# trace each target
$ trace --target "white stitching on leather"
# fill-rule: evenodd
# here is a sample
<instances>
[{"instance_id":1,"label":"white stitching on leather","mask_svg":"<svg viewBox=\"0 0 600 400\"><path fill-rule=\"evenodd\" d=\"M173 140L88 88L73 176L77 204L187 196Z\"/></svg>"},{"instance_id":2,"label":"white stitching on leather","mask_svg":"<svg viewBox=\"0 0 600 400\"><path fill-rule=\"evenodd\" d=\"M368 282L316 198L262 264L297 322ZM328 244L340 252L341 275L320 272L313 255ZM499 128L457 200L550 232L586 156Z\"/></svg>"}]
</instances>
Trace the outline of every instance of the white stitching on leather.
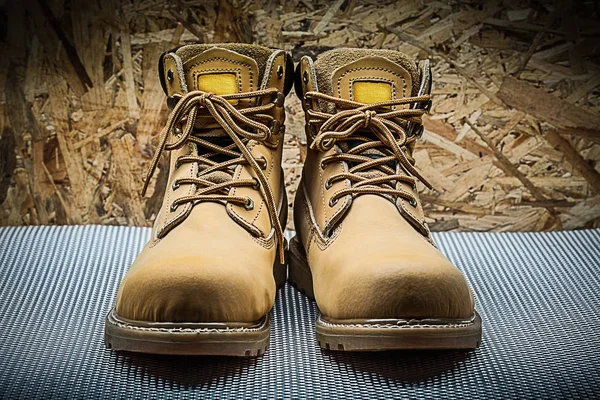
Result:
<instances>
[{"instance_id":1,"label":"white stitching on leather","mask_svg":"<svg viewBox=\"0 0 600 400\"><path fill-rule=\"evenodd\" d=\"M419 323L417 319L405 320L399 319L398 322L405 322L401 324L383 323L357 323L353 324L331 323L323 320L320 314L316 322L322 325L330 327L357 328L372 328L395 329L419 329L423 328L444 329L468 327L474 325L476 319L475 315L469 320L462 321L455 323L449 322L436 324L428 322L426 323Z\"/></svg>"},{"instance_id":2,"label":"white stitching on leather","mask_svg":"<svg viewBox=\"0 0 600 400\"><path fill-rule=\"evenodd\" d=\"M264 74L263 79L263 84L262 82L260 89L264 89L271 86L270 85L272 77L272 72L273 66L279 62L274 60L282 56L285 57L285 53L283 50L279 50L272 53L267 62L267 69Z\"/></svg>"},{"instance_id":3,"label":"white stitching on leather","mask_svg":"<svg viewBox=\"0 0 600 400\"><path fill-rule=\"evenodd\" d=\"M111 312L111 314L108 319L109 323L120 328L130 330L151 332L174 333L178 332L181 333L216 333L239 332L257 332L263 330L267 325L268 317L260 326L253 328L238 327L236 328L180 328L177 327L171 328L143 327L129 324L118 321Z\"/></svg>"}]
</instances>

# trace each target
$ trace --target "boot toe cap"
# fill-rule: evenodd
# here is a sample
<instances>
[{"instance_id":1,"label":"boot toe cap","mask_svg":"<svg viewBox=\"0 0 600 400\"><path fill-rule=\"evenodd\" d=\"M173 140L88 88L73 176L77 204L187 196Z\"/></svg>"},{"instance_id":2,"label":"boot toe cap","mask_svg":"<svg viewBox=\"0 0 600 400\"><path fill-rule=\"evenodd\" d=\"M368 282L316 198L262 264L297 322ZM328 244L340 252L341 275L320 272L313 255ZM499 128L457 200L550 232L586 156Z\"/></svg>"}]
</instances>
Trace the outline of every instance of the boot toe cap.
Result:
<instances>
[{"instance_id":1,"label":"boot toe cap","mask_svg":"<svg viewBox=\"0 0 600 400\"><path fill-rule=\"evenodd\" d=\"M447 261L441 260L437 265L416 263L399 265L393 263L370 268L346 268L344 274L336 279L337 284L328 291L321 291L323 299L317 299L324 314L332 318L343 319L379 319L468 318L472 316L474 311L473 297L470 288L459 270Z\"/></svg>"},{"instance_id":2,"label":"boot toe cap","mask_svg":"<svg viewBox=\"0 0 600 400\"><path fill-rule=\"evenodd\" d=\"M123 281L117 295L116 312L121 317L133 320L159 322L250 322L257 321L267 313L274 299L274 283L262 276L251 273L251 269L241 269L225 264L217 264L205 261L196 263L155 265L145 265L141 268L132 269Z\"/></svg>"}]
</instances>

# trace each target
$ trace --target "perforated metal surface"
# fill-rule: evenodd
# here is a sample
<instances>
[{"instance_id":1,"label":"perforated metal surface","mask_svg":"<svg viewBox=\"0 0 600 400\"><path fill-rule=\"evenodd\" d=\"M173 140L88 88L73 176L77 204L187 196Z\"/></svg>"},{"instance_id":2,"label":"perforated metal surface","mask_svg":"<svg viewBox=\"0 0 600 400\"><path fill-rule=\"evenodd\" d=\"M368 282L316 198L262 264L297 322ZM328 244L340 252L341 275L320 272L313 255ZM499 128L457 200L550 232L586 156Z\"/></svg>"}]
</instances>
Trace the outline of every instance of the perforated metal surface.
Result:
<instances>
[{"instance_id":1,"label":"perforated metal surface","mask_svg":"<svg viewBox=\"0 0 600 400\"><path fill-rule=\"evenodd\" d=\"M314 338L315 304L288 286L280 290L273 316L272 344L264 357L256 359L151 356L110 352L103 347L103 319L113 302L120 280L148 237L149 229L88 226L84 227L29 227L0 229L0 397L5 398L309 398L314 399L361 398L570 398L600 398L598 378L600 374L600 231L522 234L438 234L434 236L443 251L464 271L473 287L484 324L483 347L471 352L445 352L329 353L317 348Z\"/></svg>"}]
</instances>

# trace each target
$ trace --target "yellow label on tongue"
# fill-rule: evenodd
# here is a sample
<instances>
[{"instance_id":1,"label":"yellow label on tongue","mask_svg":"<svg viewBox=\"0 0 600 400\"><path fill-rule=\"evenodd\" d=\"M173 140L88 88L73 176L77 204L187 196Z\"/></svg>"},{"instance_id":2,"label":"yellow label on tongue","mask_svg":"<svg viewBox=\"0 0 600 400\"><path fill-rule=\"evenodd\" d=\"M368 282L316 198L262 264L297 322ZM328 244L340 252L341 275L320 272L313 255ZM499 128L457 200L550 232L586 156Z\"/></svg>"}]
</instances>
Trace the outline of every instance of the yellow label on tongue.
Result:
<instances>
[{"instance_id":1,"label":"yellow label on tongue","mask_svg":"<svg viewBox=\"0 0 600 400\"><path fill-rule=\"evenodd\" d=\"M353 83L353 87L354 101L369 104L391 100L392 98L392 89L391 84L384 82L357 81Z\"/></svg>"},{"instance_id":2,"label":"yellow label on tongue","mask_svg":"<svg viewBox=\"0 0 600 400\"><path fill-rule=\"evenodd\" d=\"M237 78L235 74L231 73L219 73L215 74L202 74L198 76L197 86L199 91L209 92L218 95L234 94L238 93Z\"/></svg>"}]
</instances>

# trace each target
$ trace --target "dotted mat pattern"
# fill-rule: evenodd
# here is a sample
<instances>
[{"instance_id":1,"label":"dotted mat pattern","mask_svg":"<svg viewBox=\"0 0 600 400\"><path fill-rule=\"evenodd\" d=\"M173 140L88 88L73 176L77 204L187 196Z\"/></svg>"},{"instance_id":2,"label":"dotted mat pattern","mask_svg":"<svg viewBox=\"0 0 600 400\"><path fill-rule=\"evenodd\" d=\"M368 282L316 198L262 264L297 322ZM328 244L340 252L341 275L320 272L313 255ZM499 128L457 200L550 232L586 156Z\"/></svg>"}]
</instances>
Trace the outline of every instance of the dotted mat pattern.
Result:
<instances>
[{"instance_id":1,"label":"dotted mat pattern","mask_svg":"<svg viewBox=\"0 0 600 400\"><path fill-rule=\"evenodd\" d=\"M484 326L482 347L474 351L404 351L377 353L341 353L322 351L315 345L314 322L318 311L315 304L288 285L280 289L274 311L271 345L265 356L255 359L216 357L174 357L112 352L103 348L103 320L113 303L120 280L150 235L148 228L93 226L15 227L0 229L0 398L12 399L211 398L225 399L294 398L324 399L363 398L457 398L499 399L553 398L567 399L600 398L600 230L547 233L440 233L433 236L443 252L463 270L473 288Z\"/></svg>"}]
</instances>

